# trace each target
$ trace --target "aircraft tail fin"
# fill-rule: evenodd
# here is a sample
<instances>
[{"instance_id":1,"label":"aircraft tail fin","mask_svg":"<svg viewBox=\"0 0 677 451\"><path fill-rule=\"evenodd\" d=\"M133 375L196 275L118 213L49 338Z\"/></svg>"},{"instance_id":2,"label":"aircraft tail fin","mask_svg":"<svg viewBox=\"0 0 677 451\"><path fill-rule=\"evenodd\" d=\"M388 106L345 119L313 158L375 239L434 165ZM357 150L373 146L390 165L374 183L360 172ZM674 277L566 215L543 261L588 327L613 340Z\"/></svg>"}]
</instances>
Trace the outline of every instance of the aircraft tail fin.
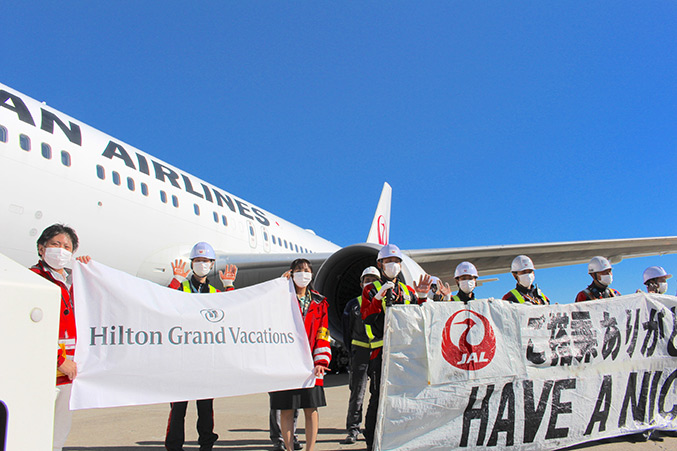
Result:
<instances>
[{"instance_id":1,"label":"aircraft tail fin","mask_svg":"<svg viewBox=\"0 0 677 451\"><path fill-rule=\"evenodd\" d=\"M389 243L390 227L391 200L392 190L391 186L386 182L383 187L377 207L367 239L367 243L371 243L385 245Z\"/></svg>"}]
</instances>

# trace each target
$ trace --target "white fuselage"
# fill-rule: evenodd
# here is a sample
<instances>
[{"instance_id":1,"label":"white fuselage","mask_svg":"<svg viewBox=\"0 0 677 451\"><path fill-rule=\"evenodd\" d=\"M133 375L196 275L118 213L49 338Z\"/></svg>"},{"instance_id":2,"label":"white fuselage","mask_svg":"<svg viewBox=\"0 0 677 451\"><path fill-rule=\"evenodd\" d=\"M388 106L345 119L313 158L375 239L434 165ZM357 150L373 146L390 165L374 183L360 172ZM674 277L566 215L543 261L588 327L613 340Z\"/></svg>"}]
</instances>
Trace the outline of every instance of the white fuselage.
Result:
<instances>
[{"instance_id":1,"label":"white fuselage","mask_svg":"<svg viewBox=\"0 0 677 451\"><path fill-rule=\"evenodd\" d=\"M219 255L273 256L279 254L329 253L339 250L338 246L204 181L9 88L0 83L0 147L0 181L2 189L0 252L26 266L37 262L36 241L43 229L54 223L65 223L76 228L81 244L78 254L87 254L107 265L161 283L167 283L171 277L169 263L176 258L186 258L192 246L199 241L210 242Z\"/></svg>"}]
</instances>

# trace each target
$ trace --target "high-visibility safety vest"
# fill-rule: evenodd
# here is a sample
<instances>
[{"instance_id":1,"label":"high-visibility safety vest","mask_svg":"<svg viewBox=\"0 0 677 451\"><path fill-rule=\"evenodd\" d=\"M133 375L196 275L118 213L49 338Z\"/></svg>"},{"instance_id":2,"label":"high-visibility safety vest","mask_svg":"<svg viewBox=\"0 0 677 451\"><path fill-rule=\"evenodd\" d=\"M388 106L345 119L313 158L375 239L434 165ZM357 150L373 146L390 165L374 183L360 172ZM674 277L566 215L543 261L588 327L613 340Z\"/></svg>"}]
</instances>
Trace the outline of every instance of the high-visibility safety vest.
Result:
<instances>
[{"instance_id":1,"label":"high-visibility safety vest","mask_svg":"<svg viewBox=\"0 0 677 451\"><path fill-rule=\"evenodd\" d=\"M523 295L515 288L509 292L513 294L520 304L524 304L527 302L526 301ZM541 288L537 288L537 294L541 297L543 301L543 305L548 305L545 303L549 303L549 299L544 295L540 289Z\"/></svg>"},{"instance_id":2,"label":"high-visibility safety vest","mask_svg":"<svg viewBox=\"0 0 677 451\"><path fill-rule=\"evenodd\" d=\"M192 293L192 290L190 282L188 280L184 280L182 283L182 291L183 291L187 293ZM217 291L212 285L208 285L209 287L209 293L216 293Z\"/></svg>"},{"instance_id":3,"label":"high-visibility safety vest","mask_svg":"<svg viewBox=\"0 0 677 451\"><path fill-rule=\"evenodd\" d=\"M372 330L371 325L365 324L365 327L367 334L371 341L370 343L372 348L377 348L383 346L383 339L375 341L375 336ZM404 300L403 304L411 304L412 300L412 294L408 289L406 285L398 281L399 286L402 290L402 295ZM376 289L380 290L382 285L379 281L372 282ZM382 305L383 311L385 311L386 305L385 296L382 301Z\"/></svg>"},{"instance_id":4,"label":"high-visibility safety vest","mask_svg":"<svg viewBox=\"0 0 677 451\"><path fill-rule=\"evenodd\" d=\"M361 341L356 339L352 339L351 344L359 347L366 348L371 348L371 344L368 342ZM357 297L358 302L358 306L361 307L362 303L362 296ZM365 326L365 331L366 329L366 324Z\"/></svg>"}]
</instances>

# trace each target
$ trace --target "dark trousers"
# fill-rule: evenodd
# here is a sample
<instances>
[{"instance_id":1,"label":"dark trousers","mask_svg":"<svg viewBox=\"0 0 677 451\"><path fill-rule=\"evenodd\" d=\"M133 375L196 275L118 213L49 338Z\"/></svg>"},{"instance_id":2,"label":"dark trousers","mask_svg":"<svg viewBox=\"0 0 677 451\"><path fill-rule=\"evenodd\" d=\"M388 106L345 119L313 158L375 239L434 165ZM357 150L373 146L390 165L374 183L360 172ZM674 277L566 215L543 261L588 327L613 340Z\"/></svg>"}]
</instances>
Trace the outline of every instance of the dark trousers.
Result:
<instances>
[{"instance_id":1,"label":"dark trousers","mask_svg":"<svg viewBox=\"0 0 677 451\"><path fill-rule=\"evenodd\" d=\"M371 349L353 345L351 351L349 382L350 393L346 423L346 427L348 434L357 437L360 432L360 427L362 422L363 406L363 401L366 392Z\"/></svg>"},{"instance_id":2,"label":"dark trousers","mask_svg":"<svg viewBox=\"0 0 677 451\"><path fill-rule=\"evenodd\" d=\"M373 444L379 404L382 364L382 350L376 358L371 360L369 366L370 388L370 398L365 418L365 425L364 434L367 445L367 450L370 451L373 449Z\"/></svg>"},{"instance_id":3,"label":"dark trousers","mask_svg":"<svg viewBox=\"0 0 677 451\"><path fill-rule=\"evenodd\" d=\"M280 410L270 409L269 418L269 423L270 439L273 444L279 443L284 444L284 441L282 437L280 425ZM294 410L294 424L293 428L294 436L294 442L298 441L298 437L296 434L296 430L298 414L298 410Z\"/></svg>"},{"instance_id":4,"label":"dark trousers","mask_svg":"<svg viewBox=\"0 0 677 451\"><path fill-rule=\"evenodd\" d=\"M188 401L170 403L171 409L168 424L165 442L165 446L168 451L183 451L183 446L185 439L185 417ZM213 399L196 400L197 413L198 417L197 422L197 430L199 435L198 442L200 446L200 451L211 451L215 442L217 441L218 435L213 432L214 427L213 408Z\"/></svg>"}]
</instances>

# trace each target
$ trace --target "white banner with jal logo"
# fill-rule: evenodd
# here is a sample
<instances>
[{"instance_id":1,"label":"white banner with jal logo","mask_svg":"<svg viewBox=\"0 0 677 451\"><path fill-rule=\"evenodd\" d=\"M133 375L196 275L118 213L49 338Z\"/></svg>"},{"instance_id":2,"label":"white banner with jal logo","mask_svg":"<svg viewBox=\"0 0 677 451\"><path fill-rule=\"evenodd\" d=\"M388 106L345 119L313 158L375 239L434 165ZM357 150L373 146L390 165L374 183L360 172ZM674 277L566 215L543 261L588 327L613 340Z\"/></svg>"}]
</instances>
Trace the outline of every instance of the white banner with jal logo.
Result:
<instances>
[{"instance_id":1,"label":"white banner with jal logo","mask_svg":"<svg viewBox=\"0 0 677 451\"><path fill-rule=\"evenodd\" d=\"M427 303L420 306L395 306L387 312L382 385L375 445L377 450L441 450L489 447L496 449L555 449L587 441L653 429L677 429L677 297L642 293L605 300L565 305L533 306L483 300L469 302Z\"/></svg>"},{"instance_id":2,"label":"white banner with jal logo","mask_svg":"<svg viewBox=\"0 0 677 451\"><path fill-rule=\"evenodd\" d=\"M96 262L85 265L76 264L74 268L74 296L78 337L75 354L79 369L73 385L71 408L76 409L148 404L231 396L313 386L314 381L312 374L313 363L301 315L287 280L281 278L257 285L224 293L208 294L192 294L170 289L110 268Z\"/></svg>"}]
</instances>

